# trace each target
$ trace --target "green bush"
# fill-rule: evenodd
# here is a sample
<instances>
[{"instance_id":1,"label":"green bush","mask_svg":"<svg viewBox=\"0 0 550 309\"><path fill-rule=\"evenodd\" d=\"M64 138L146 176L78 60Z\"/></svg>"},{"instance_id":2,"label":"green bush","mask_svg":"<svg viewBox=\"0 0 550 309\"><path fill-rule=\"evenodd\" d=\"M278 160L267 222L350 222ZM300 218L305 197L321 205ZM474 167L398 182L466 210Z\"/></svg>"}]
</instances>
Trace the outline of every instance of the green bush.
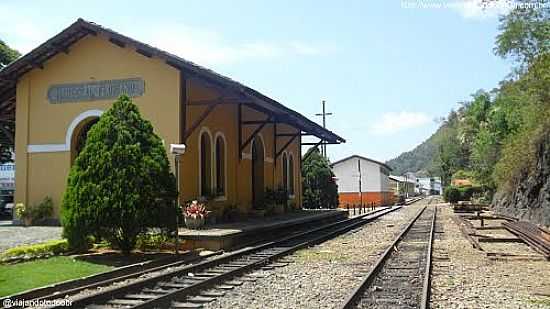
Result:
<instances>
[{"instance_id":1,"label":"green bush","mask_svg":"<svg viewBox=\"0 0 550 309\"><path fill-rule=\"evenodd\" d=\"M4 259L12 257L21 256L28 256L35 257L47 255L58 255L67 252L69 248L67 240L52 240L47 242L36 244L19 246L11 248L4 252L0 255L0 259Z\"/></svg>"},{"instance_id":2,"label":"green bush","mask_svg":"<svg viewBox=\"0 0 550 309\"><path fill-rule=\"evenodd\" d=\"M153 131L153 127L150 122L142 118L137 108L127 95L122 95L89 131L84 147L75 160L70 172L62 206L62 215L63 233L72 249L87 249L89 236L94 236L106 239L126 254L134 248L138 237L151 227L170 228L167 224L173 222L173 202L176 190L175 180L170 170L165 148L161 140Z\"/></svg>"},{"instance_id":3,"label":"green bush","mask_svg":"<svg viewBox=\"0 0 550 309\"><path fill-rule=\"evenodd\" d=\"M467 201L473 200L472 199L474 195L479 193L482 192L481 188L477 186L466 186L464 187L459 187L460 195L460 200Z\"/></svg>"},{"instance_id":4,"label":"green bush","mask_svg":"<svg viewBox=\"0 0 550 309\"><path fill-rule=\"evenodd\" d=\"M447 186L444 190L443 196L445 201L453 204L458 202L461 198L461 194L459 189L455 186Z\"/></svg>"},{"instance_id":5,"label":"green bush","mask_svg":"<svg viewBox=\"0 0 550 309\"><path fill-rule=\"evenodd\" d=\"M51 217L53 213L53 202L51 198L50 197L46 197L37 205L33 206L30 210L32 223L35 224L39 223L46 219Z\"/></svg>"},{"instance_id":6,"label":"green bush","mask_svg":"<svg viewBox=\"0 0 550 309\"><path fill-rule=\"evenodd\" d=\"M152 234L146 233L148 234L143 234L137 237L136 247L142 251L149 251L153 250L157 251L160 250L163 244L168 242L169 241L168 237L164 234L160 233L161 234Z\"/></svg>"},{"instance_id":7,"label":"green bush","mask_svg":"<svg viewBox=\"0 0 550 309\"><path fill-rule=\"evenodd\" d=\"M26 207L23 203L18 203L15 207L15 213L17 218L24 220L30 220L30 224L38 224L44 222L44 220L51 217L53 213L53 202L50 197L46 197L37 205L30 207Z\"/></svg>"},{"instance_id":8,"label":"green bush","mask_svg":"<svg viewBox=\"0 0 550 309\"><path fill-rule=\"evenodd\" d=\"M318 208L337 208L339 203L338 194L338 187L335 180L335 176L330 167L330 163L326 158L322 156L317 148L313 148L307 152L308 157L303 161L302 166L303 188L303 208L315 209Z\"/></svg>"}]
</instances>

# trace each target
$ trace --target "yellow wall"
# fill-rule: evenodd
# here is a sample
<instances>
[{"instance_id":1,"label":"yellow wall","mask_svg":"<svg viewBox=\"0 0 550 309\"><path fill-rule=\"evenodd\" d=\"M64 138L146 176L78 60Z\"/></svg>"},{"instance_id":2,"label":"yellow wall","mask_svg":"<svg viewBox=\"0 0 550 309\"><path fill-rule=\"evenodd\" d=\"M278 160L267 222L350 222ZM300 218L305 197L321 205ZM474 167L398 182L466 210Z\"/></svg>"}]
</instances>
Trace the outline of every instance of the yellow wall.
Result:
<instances>
[{"instance_id":1,"label":"yellow wall","mask_svg":"<svg viewBox=\"0 0 550 309\"><path fill-rule=\"evenodd\" d=\"M66 179L70 168L71 151L40 152L27 153L27 145L64 145L69 124L80 114L89 110L107 110L114 100L52 104L47 101L47 89L54 84L74 83L138 77L145 81L145 91L144 96L133 98L144 118L150 120L156 132L164 141L167 151L170 144L179 142L179 90L180 82L179 71L156 58L147 58L137 53L130 47L122 48L110 43L107 38L99 36L88 36L71 46L69 54L60 53L45 63L43 69L35 69L24 75L19 81L17 87L16 126L16 202L34 205L47 196L52 197L57 215L66 183ZM237 205L243 210L250 210L252 199L250 144L243 150L243 159L239 161L238 146L238 106L234 104L220 104L187 139L187 153L183 155L181 169L182 201L197 198L199 194L199 133L206 130L212 134L212 151L217 133L222 132L226 141L227 168L226 196L224 200L216 202L221 205ZM259 134L264 141L265 155L264 185L276 189L282 182L282 155L278 158L275 166L273 151L273 124L268 124ZM301 206L300 137L285 150L294 155L295 203ZM192 101L216 98L220 96L217 90L192 79L189 83L189 96ZM204 110L205 106L189 106L187 112L187 128L191 126ZM264 120L266 115L243 106L242 120ZM298 133L292 126L277 124L278 133ZM243 142L248 138L257 125L243 126ZM281 148L289 137L279 137L277 148ZM173 165L173 156L169 155L169 160Z\"/></svg>"},{"instance_id":2,"label":"yellow wall","mask_svg":"<svg viewBox=\"0 0 550 309\"><path fill-rule=\"evenodd\" d=\"M215 139L218 133L223 133L226 139L227 167L226 198L217 203L228 205L236 205L245 212L251 208L252 201L251 164L251 149L252 143L248 144L243 151L242 160L239 160L238 131L238 104L219 104L189 137L186 142L187 146L187 151L183 157L181 173L184 177L182 183L183 201L199 198L199 138L201 133L207 131L212 137L212 149L214 149ZM282 154L278 159L276 166L274 166L273 141L273 125L268 123L258 134L263 142L265 151L264 170L264 186L275 190L282 181ZM300 138L296 138L286 151L294 154L295 194L294 200L296 205L301 205L301 176L299 163L300 159ZM190 101L206 100L218 98L220 94L214 89L206 87L193 80L189 92ZM189 106L187 110L187 128L191 127L195 120L206 110L206 106ZM250 108L242 106L242 121L259 120L266 120L266 115ZM244 143L259 125L242 125L242 142ZM278 124L277 133L294 133L299 131L291 126ZM277 148L281 149L289 137L279 137Z\"/></svg>"},{"instance_id":3,"label":"yellow wall","mask_svg":"<svg viewBox=\"0 0 550 309\"><path fill-rule=\"evenodd\" d=\"M54 84L73 83L139 77L145 81L145 91L144 96L133 98L144 117L152 122L156 132L164 140L166 147L179 140L178 118L179 110L179 71L165 64L159 59L145 57L135 52L130 48L121 48L108 42L106 38L88 36L70 47L69 54L60 53L45 63L43 69L35 69L23 76L17 84L16 129L16 187L15 200L30 205L36 204L46 196L52 197L57 215L70 165L70 152L27 153L27 145L64 144L68 128L75 117L88 110L107 110L111 105L113 100L52 104L47 101L47 89Z\"/></svg>"}]
</instances>

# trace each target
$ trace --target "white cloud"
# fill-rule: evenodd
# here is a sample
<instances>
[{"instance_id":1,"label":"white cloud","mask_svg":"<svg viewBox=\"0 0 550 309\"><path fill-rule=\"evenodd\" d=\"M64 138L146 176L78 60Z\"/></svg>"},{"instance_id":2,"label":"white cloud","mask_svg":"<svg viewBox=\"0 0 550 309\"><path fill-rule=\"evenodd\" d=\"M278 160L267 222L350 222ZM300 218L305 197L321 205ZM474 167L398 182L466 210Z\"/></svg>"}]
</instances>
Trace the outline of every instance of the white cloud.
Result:
<instances>
[{"instance_id":1,"label":"white cloud","mask_svg":"<svg viewBox=\"0 0 550 309\"><path fill-rule=\"evenodd\" d=\"M370 132L377 135L388 135L392 134L408 129L419 127L424 125L430 122L430 118L427 114L418 112L403 112L395 113L397 112L388 112L383 114L381 118L370 126Z\"/></svg>"},{"instance_id":2,"label":"white cloud","mask_svg":"<svg viewBox=\"0 0 550 309\"><path fill-rule=\"evenodd\" d=\"M226 39L218 32L190 27L185 25L177 24L175 25L158 25L154 29L135 33L140 39L154 46L172 53L202 65L208 66L208 65L231 64L244 61L257 60L270 60L283 57L294 56L312 56L321 54L322 52L320 48L309 43L301 41L278 42L261 40L255 40L240 42L232 42Z\"/></svg>"},{"instance_id":3,"label":"white cloud","mask_svg":"<svg viewBox=\"0 0 550 309\"><path fill-rule=\"evenodd\" d=\"M32 17L28 16L23 16L12 7L7 5L2 5L0 8L0 14L3 18L0 18L0 34L5 42L11 47L16 49L23 54L27 53L49 38L54 35L48 27L40 26L36 23Z\"/></svg>"},{"instance_id":4,"label":"white cloud","mask_svg":"<svg viewBox=\"0 0 550 309\"><path fill-rule=\"evenodd\" d=\"M454 2L452 8L460 13L461 16L468 19L481 19L497 17L498 15L505 14L511 10L515 2L510 0L501 0L485 2L482 0L465 0L461 1Z\"/></svg>"},{"instance_id":5,"label":"white cloud","mask_svg":"<svg viewBox=\"0 0 550 309\"><path fill-rule=\"evenodd\" d=\"M257 60L272 60L278 58L297 56L302 57L320 55L328 49L302 40L276 40L228 38L223 36L220 32L189 26L183 23L161 22L152 22L148 24L138 25L134 24L130 25L104 24L103 26L110 28L149 44L205 66L224 64L232 64L244 61ZM17 10L15 6L0 4L0 36L10 45L24 54L30 51L51 37L74 21L70 20L66 23L59 21L51 22L39 17L30 17Z\"/></svg>"}]
</instances>

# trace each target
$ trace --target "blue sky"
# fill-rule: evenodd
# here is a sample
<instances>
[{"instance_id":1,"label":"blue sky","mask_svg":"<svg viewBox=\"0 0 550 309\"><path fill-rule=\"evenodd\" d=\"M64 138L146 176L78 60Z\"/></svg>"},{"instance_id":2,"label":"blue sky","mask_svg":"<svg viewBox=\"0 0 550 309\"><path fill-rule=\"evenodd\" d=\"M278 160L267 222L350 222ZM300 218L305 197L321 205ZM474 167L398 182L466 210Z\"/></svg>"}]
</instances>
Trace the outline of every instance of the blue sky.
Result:
<instances>
[{"instance_id":1,"label":"blue sky","mask_svg":"<svg viewBox=\"0 0 550 309\"><path fill-rule=\"evenodd\" d=\"M3 0L0 4L0 37L11 46L25 53L63 29L80 17L92 21L181 56L244 83L313 119L321 121L313 115L321 110L321 100L327 100L327 109L335 114L326 121L330 129L347 139L348 143L327 148L332 161L353 153L384 161L411 149L431 135L439 125L433 119L443 116L480 88L491 89L510 72L510 64L492 54L500 9L482 11L475 6L476 0L465 0L466 4L443 8L419 7L422 0L394 1L174 1L27 1ZM448 4L452 2L431 0L431 3Z\"/></svg>"}]
</instances>

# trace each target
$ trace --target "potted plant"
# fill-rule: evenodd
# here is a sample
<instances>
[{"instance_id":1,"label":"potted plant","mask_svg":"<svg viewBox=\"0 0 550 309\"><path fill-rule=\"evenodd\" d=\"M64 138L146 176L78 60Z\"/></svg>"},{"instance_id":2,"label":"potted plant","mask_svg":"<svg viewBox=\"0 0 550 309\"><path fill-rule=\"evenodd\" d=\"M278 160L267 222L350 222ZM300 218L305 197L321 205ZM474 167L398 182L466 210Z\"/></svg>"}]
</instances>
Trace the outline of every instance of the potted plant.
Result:
<instances>
[{"instance_id":1,"label":"potted plant","mask_svg":"<svg viewBox=\"0 0 550 309\"><path fill-rule=\"evenodd\" d=\"M197 229L203 226L205 223L206 218L209 213L203 203L200 203L196 200L194 200L185 207L184 212L184 220L187 228L192 229Z\"/></svg>"}]
</instances>

